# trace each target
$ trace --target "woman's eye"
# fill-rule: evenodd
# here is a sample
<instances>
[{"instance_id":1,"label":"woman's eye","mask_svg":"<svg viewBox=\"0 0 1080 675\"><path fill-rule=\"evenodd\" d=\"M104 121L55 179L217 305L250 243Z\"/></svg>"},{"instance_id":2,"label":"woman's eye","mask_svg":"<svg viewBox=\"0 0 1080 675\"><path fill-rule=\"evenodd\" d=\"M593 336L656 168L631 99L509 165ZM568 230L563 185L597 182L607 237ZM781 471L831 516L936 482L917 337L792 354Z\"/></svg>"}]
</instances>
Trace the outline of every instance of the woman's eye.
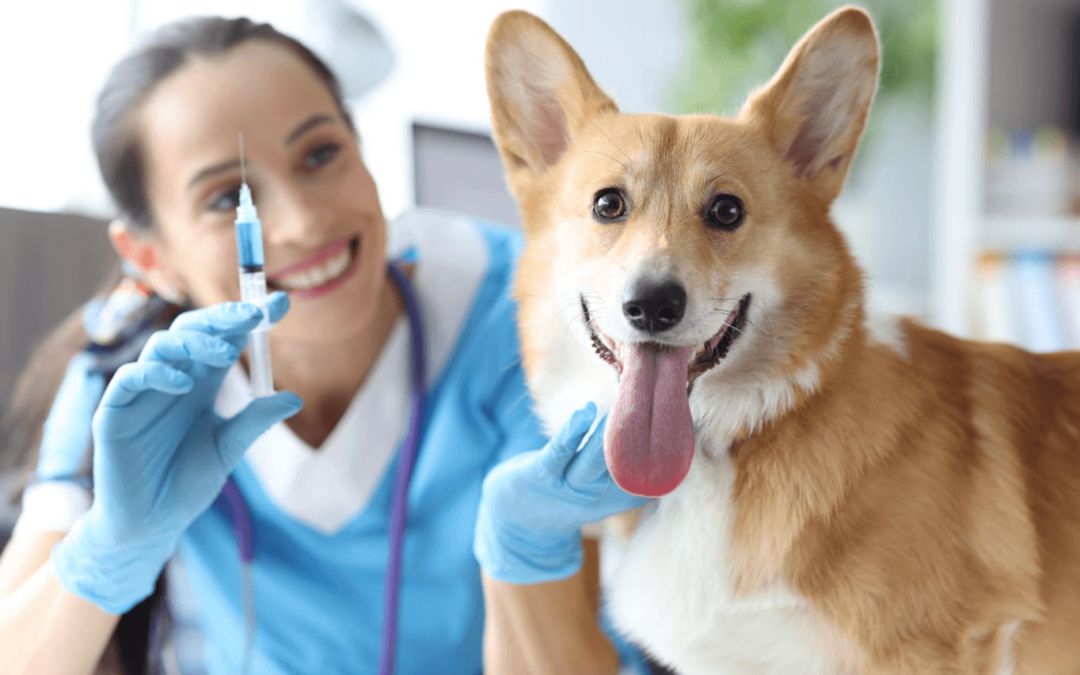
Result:
<instances>
[{"instance_id":1,"label":"woman's eye","mask_svg":"<svg viewBox=\"0 0 1080 675\"><path fill-rule=\"evenodd\" d=\"M596 217L601 220L616 220L626 214L626 206L624 198L618 190L614 189L607 189L597 194L594 200L593 212Z\"/></svg>"},{"instance_id":2,"label":"woman's eye","mask_svg":"<svg viewBox=\"0 0 1080 675\"><path fill-rule=\"evenodd\" d=\"M340 150L340 146L336 144L326 144L315 149L308 154L305 159L305 163L308 168L318 168L331 162L336 156Z\"/></svg>"},{"instance_id":3,"label":"woman's eye","mask_svg":"<svg viewBox=\"0 0 1080 675\"><path fill-rule=\"evenodd\" d=\"M239 205L239 187L238 187L222 193L213 198L208 206L208 210L217 211L222 211L232 209L236 209Z\"/></svg>"}]
</instances>

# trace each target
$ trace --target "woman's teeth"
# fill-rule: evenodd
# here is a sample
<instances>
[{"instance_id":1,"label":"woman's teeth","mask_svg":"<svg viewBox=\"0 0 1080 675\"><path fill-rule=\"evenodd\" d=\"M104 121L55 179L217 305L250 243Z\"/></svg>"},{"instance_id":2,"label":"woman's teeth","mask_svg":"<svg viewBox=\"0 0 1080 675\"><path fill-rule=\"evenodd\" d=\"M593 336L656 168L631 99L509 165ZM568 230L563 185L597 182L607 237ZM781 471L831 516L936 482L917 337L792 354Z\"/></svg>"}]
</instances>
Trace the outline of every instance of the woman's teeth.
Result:
<instances>
[{"instance_id":1,"label":"woman's teeth","mask_svg":"<svg viewBox=\"0 0 1080 675\"><path fill-rule=\"evenodd\" d=\"M283 289L289 291L301 291L308 290L322 286L335 280L342 275L349 269L354 253L353 247L344 247L340 253L324 263L310 269L285 276L275 280L276 284Z\"/></svg>"}]
</instances>

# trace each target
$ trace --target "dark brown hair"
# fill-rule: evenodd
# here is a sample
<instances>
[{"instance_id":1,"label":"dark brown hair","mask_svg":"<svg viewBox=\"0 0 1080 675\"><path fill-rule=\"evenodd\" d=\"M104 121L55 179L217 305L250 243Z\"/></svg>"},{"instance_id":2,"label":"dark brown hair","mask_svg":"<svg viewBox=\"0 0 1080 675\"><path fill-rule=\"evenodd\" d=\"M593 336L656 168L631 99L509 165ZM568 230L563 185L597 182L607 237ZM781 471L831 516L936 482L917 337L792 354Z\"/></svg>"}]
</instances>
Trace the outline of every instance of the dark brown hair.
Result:
<instances>
[{"instance_id":1,"label":"dark brown hair","mask_svg":"<svg viewBox=\"0 0 1080 675\"><path fill-rule=\"evenodd\" d=\"M145 231L154 228L153 212L146 195L144 153L135 118L140 107L159 83L182 67L193 56L220 57L249 40L262 40L283 46L307 64L331 94L345 123L354 131L351 118L346 109L338 81L323 61L300 42L275 30L270 24L257 24L245 18L198 17L161 27L113 68L99 96L91 135L100 171L121 218L129 227ZM80 308L42 341L18 379L0 427L3 431L3 450L0 454L0 469L23 465L28 475L36 465L42 427L70 359L87 346L87 336L82 324ZM147 672L148 619L161 597L161 590L126 616L117 629L116 644L126 674ZM104 293L112 289L119 278L119 272L104 286Z\"/></svg>"}]
</instances>

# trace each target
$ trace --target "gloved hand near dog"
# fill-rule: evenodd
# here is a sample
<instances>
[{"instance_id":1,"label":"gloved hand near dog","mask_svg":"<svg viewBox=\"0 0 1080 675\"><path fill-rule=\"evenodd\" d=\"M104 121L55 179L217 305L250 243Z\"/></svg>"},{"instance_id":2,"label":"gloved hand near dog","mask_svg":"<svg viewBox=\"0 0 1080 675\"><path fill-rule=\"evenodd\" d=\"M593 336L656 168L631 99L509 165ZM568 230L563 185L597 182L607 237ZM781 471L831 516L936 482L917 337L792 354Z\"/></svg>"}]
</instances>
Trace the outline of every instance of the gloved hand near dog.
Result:
<instances>
[{"instance_id":1,"label":"gloved hand near dog","mask_svg":"<svg viewBox=\"0 0 1080 675\"><path fill-rule=\"evenodd\" d=\"M111 613L124 613L151 593L158 576L188 527L212 504L249 445L272 425L295 414L302 407L299 397L286 392L258 399L228 421L217 416L212 407L227 370L237 361L251 330L259 324L263 313L253 304L227 303L181 314L169 330L153 334L137 361L120 367L107 387L92 424L94 496L92 505L51 553L57 579L66 589ZM287 311L289 301L283 292L270 295L267 310L273 323Z\"/></svg>"},{"instance_id":2,"label":"gloved hand near dog","mask_svg":"<svg viewBox=\"0 0 1080 675\"><path fill-rule=\"evenodd\" d=\"M482 568L491 578L509 583L528 584L564 579L578 572L583 560L580 529L583 525L646 504L648 499L628 494L615 483L606 467L603 449L605 417L590 436L586 437L597 415L596 405L590 403L576 412L544 449L520 454L494 467L484 481L474 540L474 552Z\"/></svg>"}]
</instances>

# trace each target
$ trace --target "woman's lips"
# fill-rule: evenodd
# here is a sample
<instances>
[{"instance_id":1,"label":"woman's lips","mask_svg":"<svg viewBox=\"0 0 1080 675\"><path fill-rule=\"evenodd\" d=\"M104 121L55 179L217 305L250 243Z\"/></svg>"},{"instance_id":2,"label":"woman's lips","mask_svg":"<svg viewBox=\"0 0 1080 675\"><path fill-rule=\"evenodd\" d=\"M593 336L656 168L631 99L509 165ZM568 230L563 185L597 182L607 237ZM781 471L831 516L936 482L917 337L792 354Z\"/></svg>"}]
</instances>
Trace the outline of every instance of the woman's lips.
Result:
<instances>
[{"instance_id":1,"label":"woman's lips","mask_svg":"<svg viewBox=\"0 0 1080 675\"><path fill-rule=\"evenodd\" d=\"M359 235L335 242L314 256L276 272L268 281L275 287L286 291L295 296L306 298L315 297L331 291L351 276L356 269L359 256Z\"/></svg>"},{"instance_id":2,"label":"woman's lips","mask_svg":"<svg viewBox=\"0 0 1080 675\"><path fill-rule=\"evenodd\" d=\"M357 238L357 234L351 237L344 237L332 243L318 253L308 258L288 266L275 272L271 279L276 281L283 277L291 275L300 272L305 272L310 268L318 265L338 254L349 245L351 241Z\"/></svg>"}]
</instances>

